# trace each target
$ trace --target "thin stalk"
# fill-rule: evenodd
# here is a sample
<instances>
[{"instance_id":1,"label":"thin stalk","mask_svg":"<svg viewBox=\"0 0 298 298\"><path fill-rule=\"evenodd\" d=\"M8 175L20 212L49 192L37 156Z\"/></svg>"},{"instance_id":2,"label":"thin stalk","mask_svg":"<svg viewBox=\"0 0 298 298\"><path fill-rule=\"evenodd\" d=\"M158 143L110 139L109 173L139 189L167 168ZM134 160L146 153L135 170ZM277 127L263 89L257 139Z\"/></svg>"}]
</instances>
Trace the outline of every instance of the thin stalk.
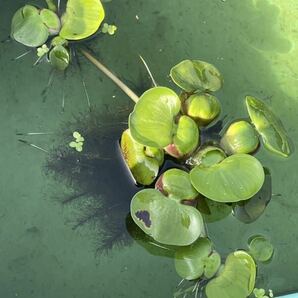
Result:
<instances>
[{"instance_id":1,"label":"thin stalk","mask_svg":"<svg viewBox=\"0 0 298 298\"><path fill-rule=\"evenodd\" d=\"M27 133L18 132L17 134L16 132L16 135L21 136L27 136L42 135L46 135L53 134L53 132L27 132L29 133L25 132Z\"/></svg>"},{"instance_id":2,"label":"thin stalk","mask_svg":"<svg viewBox=\"0 0 298 298\"><path fill-rule=\"evenodd\" d=\"M18 141L23 143L29 146L39 150L45 153L49 153L49 151L45 149L43 149L43 148L32 143L29 143L28 141L21 139L18 140Z\"/></svg>"},{"instance_id":3,"label":"thin stalk","mask_svg":"<svg viewBox=\"0 0 298 298\"><path fill-rule=\"evenodd\" d=\"M25 52L15 58L12 59L15 60L15 61L20 59L21 58L22 58L28 54L31 53L32 50L29 50Z\"/></svg>"},{"instance_id":4,"label":"thin stalk","mask_svg":"<svg viewBox=\"0 0 298 298\"><path fill-rule=\"evenodd\" d=\"M116 76L105 66L95 58L95 57L85 50L81 49L81 53L96 67L101 71L109 78L125 93L126 93L136 104L139 99L139 97L125 84Z\"/></svg>"},{"instance_id":5,"label":"thin stalk","mask_svg":"<svg viewBox=\"0 0 298 298\"><path fill-rule=\"evenodd\" d=\"M144 59L140 54L139 56L140 58L145 67L152 82L155 87L156 87L158 86L152 74L148 65Z\"/></svg>"}]
</instances>

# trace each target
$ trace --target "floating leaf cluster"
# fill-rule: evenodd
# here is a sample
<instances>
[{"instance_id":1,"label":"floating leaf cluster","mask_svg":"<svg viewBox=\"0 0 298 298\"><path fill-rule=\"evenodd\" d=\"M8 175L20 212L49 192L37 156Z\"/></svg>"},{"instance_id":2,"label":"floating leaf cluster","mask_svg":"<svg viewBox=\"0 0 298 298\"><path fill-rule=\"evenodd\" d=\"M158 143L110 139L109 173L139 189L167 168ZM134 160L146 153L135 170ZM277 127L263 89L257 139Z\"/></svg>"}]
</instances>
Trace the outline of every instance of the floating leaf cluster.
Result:
<instances>
[{"instance_id":1,"label":"floating leaf cluster","mask_svg":"<svg viewBox=\"0 0 298 298\"><path fill-rule=\"evenodd\" d=\"M33 48L37 48L37 55L39 59L46 58L52 66L60 70L66 69L70 62L70 54L69 43L82 40L91 36L97 32L105 17L105 12L100 0L68 0L66 4L66 11L60 16L57 6L50 0L46 0L48 8L38 8L32 5L26 5L18 10L13 17L11 25L11 37L18 42L26 46ZM107 29L110 34L114 34L116 28L112 27Z\"/></svg>"},{"instance_id":2,"label":"floating leaf cluster","mask_svg":"<svg viewBox=\"0 0 298 298\"><path fill-rule=\"evenodd\" d=\"M246 104L250 120L241 120L231 123L219 138L206 142L201 136L206 126L213 122L220 115L221 105L214 93L222 87L223 79L217 68L207 62L196 60L185 60L172 68L170 75L174 83L183 90L179 95L173 90L167 87L157 86L146 91L139 99L129 117L129 127L121 136L121 147L123 156L132 175L138 184L149 186L154 183L154 188L144 188L133 196L131 203L131 216L136 225L157 244L169 246L175 251L175 266L178 274L185 280L210 280L205 287L207 298L244 298L249 296L255 288L256 270L255 261L268 261L273 253L273 246L264 238L258 237L251 240L248 252L242 250L231 253L223 265L220 255L214 250L212 242L207 237L204 223L219 220L233 213L235 217L246 223L256 220L264 211L271 198L271 178L270 173L253 154L258 150L261 141L266 149L286 158L290 153L289 140L281 123L265 103L251 96L246 96ZM183 165L184 169L170 169L158 176L160 167L167 156L176 160L177 164Z\"/></svg>"}]
</instances>

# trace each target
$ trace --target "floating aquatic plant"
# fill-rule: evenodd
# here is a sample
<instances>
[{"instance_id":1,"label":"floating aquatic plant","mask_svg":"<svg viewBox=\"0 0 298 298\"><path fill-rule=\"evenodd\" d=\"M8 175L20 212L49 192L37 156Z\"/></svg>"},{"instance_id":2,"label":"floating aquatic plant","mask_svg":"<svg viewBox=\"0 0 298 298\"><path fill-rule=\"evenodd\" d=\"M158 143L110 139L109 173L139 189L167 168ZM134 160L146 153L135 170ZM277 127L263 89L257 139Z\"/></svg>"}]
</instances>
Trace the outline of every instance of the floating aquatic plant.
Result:
<instances>
[{"instance_id":1,"label":"floating aquatic plant","mask_svg":"<svg viewBox=\"0 0 298 298\"><path fill-rule=\"evenodd\" d=\"M257 130L261 137L265 147L270 151L278 154L284 157L288 157L291 152L289 139L281 122L274 114L266 104L260 100L256 98L251 96L246 96L246 104L248 112L252 122Z\"/></svg>"},{"instance_id":2,"label":"floating aquatic plant","mask_svg":"<svg viewBox=\"0 0 298 298\"><path fill-rule=\"evenodd\" d=\"M73 60L77 64L80 74L89 109L91 109L90 101L85 82L82 75L78 56L76 51L78 43L90 38L95 37L98 32L106 32L113 36L117 29L116 25L109 25L105 23L102 30L99 30L105 17L105 10L100 0L67 0L65 11L60 14L60 0L56 5L53 0L45 0L49 8L41 8L31 5L26 5L17 10L12 19L10 38L28 47L37 49L37 59L34 65L38 64L42 61L47 61L56 70L65 72ZM91 61L92 55L81 47L79 49L81 54ZM25 56L32 51L28 51L23 54L19 55L15 60ZM45 95L51 85L50 82L44 92ZM63 93L62 108L64 110L64 103L65 97ZM109 77L114 77L113 73L109 72ZM53 79L51 74L49 82Z\"/></svg>"},{"instance_id":3,"label":"floating aquatic plant","mask_svg":"<svg viewBox=\"0 0 298 298\"><path fill-rule=\"evenodd\" d=\"M219 254L213 249L212 244L210 240L206 238L199 238L195 243L190 246L181 247L176 250L175 259L175 267L178 274L184 279L190 280L194 280L202 277L203 276L208 279L212 278L218 270L221 264L221 258Z\"/></svg>"},{"instance_id":4,"label":"floating aquatic plant","mask_svg":"<svg viewBox=\"0 0 298 298\"><path fill-rule=\"evenodd\" d=\"M252 237L249 242L249 253L254 257L256 261L266 262L266 261L270 260L273 254L274 250L273 246L268 239L267 240L264 236L258 235L259 236Z\"/></svg>"},{"instance_id":5,"label":"floating aquatic plant","mask_svg":"<svg viewBox=\"0 0 298 298\"><path fill-rule=\"evenodd\" d=\"M71 141L69 144L70 147L75 149L76 151L81 152L83 151L83 145L85 140L84 137L82 137L80 133L76 131L74 133L73 131L73 136L75 140L76 141Z\"/></svg>"},{"instance_id":6,"label":"floating aquatic plant","mask_svg":"<svg viewBox=\"0 0 298 298\"><path fill-rule=\"evenodd\" d=\"M254 296L257 298L273 298L274 296L273 291L269 289L268 294L267 296L266 294L266 290L262 288L258 289L260 288L255 288L253 291Z\"/></svg>"},{"instance_id":7,"label":"floating aquatic plant","mask_svg":"<svg viewBox=\"0 0 298 298\"><path fill-rule=\"evenodd\" d=\"M208 283L206 287L206 294L208 298L245 298L249 296L253 291L255 285L256 273L256 267L255 263L253 259L247 252L243 251L237 251L230 254L227 258L224 266L219 275Z\"/></svg>"},{"instance_id":8,"label":"floating aquatic plant","mask_svg":"<svg viewBox=\"0 0 298 298\"><path fill-rule=\"evenodd\" d=\"M109 25L108 23L105 23L103 24L102 33L106 33L104 34L108 33L109 35L113 35L115 34L117 30L117 26L113 25Z\"/></svg>"}]
</instances>

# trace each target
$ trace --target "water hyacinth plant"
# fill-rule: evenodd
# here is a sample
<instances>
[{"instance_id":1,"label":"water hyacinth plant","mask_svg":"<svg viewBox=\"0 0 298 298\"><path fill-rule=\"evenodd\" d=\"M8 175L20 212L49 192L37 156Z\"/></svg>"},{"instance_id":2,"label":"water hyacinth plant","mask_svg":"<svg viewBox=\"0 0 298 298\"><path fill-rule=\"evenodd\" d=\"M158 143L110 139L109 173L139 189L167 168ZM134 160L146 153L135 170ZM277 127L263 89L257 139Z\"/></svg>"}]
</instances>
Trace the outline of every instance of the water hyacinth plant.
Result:
<instances>
[{"instance_id":1,"label":"water hyacinth plant","mask_svg":"<svg viewBox=\"0 0 298 298\"><path fill-rule=\"evenodd\" d=\"M118 26L102 23L105 18L105 11L101 0L67 0L64 13L60 11L60 0L57 0L57 6L54 0L46 0L48 8L42 8L27 4L16 11L12 19L11 26L10 39L14 40L23 45L31 49L15 58L17 60L36 50L37 59L33 65L37 65L43 61L47 62L51 65L52 69L48 84L43 93L51 86L54 71L58 73L62 72L66 78L66 72L71 64L76 64L80 72L80 76L89 108L91 111L91 105L85 82L82 74L78 56L78 52L88 59L92 61L92 55L84 46L84 41L88 40L95 37L99 34L109 33L107 35L115 35ZM65 104L65 97L63 92L62 101L62 110L64 110Z\"/></svg>"},{"instance_id":2,"label":"water hyacinth plant","mask_svg":"<svg viewBox=\"0 0 298 298\"><path fill-rule=\"evenodd\" d=\"M249 223L257 219L264 211L272 196L270 172L262 166L261 162L253 155L260 146L260 138L266 149L286 158L290 153L289 140L280 121L262 101L252 97L246 97L246 105L251 121L243 120L236 121L229 125L220 137L209 140L205 143L201 137L205 126L212 122L219 116L221 108L220 102L213 93L221 88L223 80L219 71L209 63L197 60L185 60L172 68L170 75L174 83L182 89L180 95L168 87L156 86L146 91L136 102L134 109L129 117L128 128L122 135L121 144L123 156L136 182L147 186L157 178L154 188L146 188L136 193L131 202L131 216L136 225L155 242L161 245L172 246L175 253L175 266L178 274L184 279L197 281L194 289L197 295L200 285L204 284L206 294L208 298L244 298L249 296L255 288L256 266L254 259L263 261L271 257L273 248L262 238L256 238L250 242L250 248L248 252L242 250L231 253L223 264L220 256L214 249L204 227L204 222L217 221L231 214L245 223ZM184 166L185 170L174 168L166 171L158 177L157 159L155 155L146 156L147 148L154 148L159 157L164 151L164 158L174 158L178 164ZM159 168L163 161L159 159Z\"/></svg>"},{"instance_id":3,"label":"water hyacinth plant","mask_svg":"<svg viewBox=\"0 0 298 298\"><path fill-rule=\"evenodd\" d=\"M67 0L66 9L64 13L60 15L59 10L60 8L55 5L53 1L47 1L48 8L40 8L30 5L26 5L18 10L13 17L11 27L11 37L16 41L28 47L37 48L38 59L47 58L46 60L54 67L60 70L65 70L68 66L70 62L70 55L69 42L79 41L89 37L97 32L105 16L105 12L100 0Z\"/></svg>"}]
</instances>

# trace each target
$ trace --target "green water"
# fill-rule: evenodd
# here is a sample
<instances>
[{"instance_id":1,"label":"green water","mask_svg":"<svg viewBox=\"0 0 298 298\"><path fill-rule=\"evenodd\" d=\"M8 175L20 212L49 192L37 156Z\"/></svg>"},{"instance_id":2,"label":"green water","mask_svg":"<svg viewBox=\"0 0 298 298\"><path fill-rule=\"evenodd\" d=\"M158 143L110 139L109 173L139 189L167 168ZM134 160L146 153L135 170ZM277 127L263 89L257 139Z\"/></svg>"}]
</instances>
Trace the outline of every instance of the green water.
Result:
<instances>
[{"instance_id":1,"label":"green water","mask_svg":"<svg viewBox=\"0 0 298 298\"><path fill-rule=\"evenodd\" d=\"M59 199L74 193L83 183L77 179L72 187L65 179L46 174L47 154L19 142L15 132L49 131L55 134L41 136L21 137L48 150L69 141L65 136L76 128L76 123L83 123L89 112L78 69L72 68L65 81L65 112L61 111L63 76L56 74L52 86L44 96L43 91L49 80L50 66L43 64L33 68L35 57L32 53L17 61L10 60L27 51L23 46L8 41L0 46L0 100L1 164L0 189L0 297L50 298L57 297L69 298L74 297L171 297L180 280L175 271L172 259L150 255L144 248L136 243L113 248L107 254L95 255L101 239L100 226L84 225L74 231L73 224L85 206L74 204L62 205ZM156 79L160 85L173 86L168 77L169 68L181 60L187 58L196 58L208 61L219 68L225 79L224 89L218 94L223 106L222 116L227 115L226 121L246 116L243 98L247 94L255 95L267 101L282 119L293 142L297 148L298 76L298 6L295 0L129 0L114 0L105 5L107 12L107 21L118 26L117 34L113 37L102 36L89 44L99 58L137 91L142 91L146 85L142 79L144 70L138 58L139 53L147 60ZM239 248L245 248L247 239L253 234L260 233L268 236L275 247L275 254L270 264L259 266L257 287L272 288L277 294L297 290L297 244L298 204L296 196L298 159L295 151L289 159L280 159L261 149L257 156L271 171L273 182L273 193L282 195L273 198L264 215L253 224L244 225L232 217L208 226L208 231L218 250L223 255ZM123 121L131 108L130 100L81 56L82 70L90 96L93 118L100 114L117 122ZM98 197L104 195L129 200L126 196L134 190L125 190L125 178L120 178L124 168L116 168L119 160L115 159L109 167L107 162L102 164L102 177L97 176L100 185ZM15 10L28 2L24 0L0 0L0 39L5 40L9 34L10 20ZM124 126L113 130L103 129L104 137L109 137L108 146L115 145ZM98 152L109 154L104 141ZM119 188L112 185L119 176ZM118 218L125 226L125 215ZM43 1L30 1L39 4Z\"/></svg>"}]
</instances>

